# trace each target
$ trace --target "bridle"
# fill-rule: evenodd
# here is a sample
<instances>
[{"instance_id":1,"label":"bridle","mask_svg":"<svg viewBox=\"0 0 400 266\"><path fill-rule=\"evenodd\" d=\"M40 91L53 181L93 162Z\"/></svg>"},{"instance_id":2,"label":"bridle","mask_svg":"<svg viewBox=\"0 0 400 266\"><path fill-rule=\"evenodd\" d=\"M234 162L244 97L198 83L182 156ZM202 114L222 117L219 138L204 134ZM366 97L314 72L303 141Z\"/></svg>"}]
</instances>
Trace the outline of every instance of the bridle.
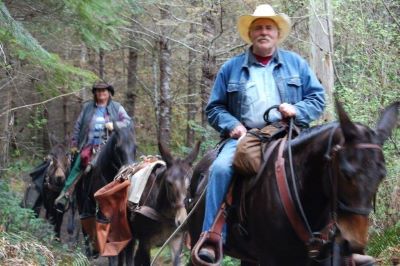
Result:
<instances>
[{"instance_id":1,"label":"bridle","mask_svg":"<svg viewBox=\"0 0 400 266\"><path fill-rule=\"evenodd\" d=\"M331 189L331 201L330 218L326 226L321 230L316 232L312 231L310 224L305 214L298 195L291 148L291 142L293 126L293 119L290 120L288 142L287 146L292 182L292 193L288 183L285 168L285 161L283 157L283 153L286 141L286 137L280 140L281 142L279 146L277 160L275 163L275 172L279 193L285 212L288 217L289 221L297 235L307 247L308 251L308 257L315 260L319 255L323 246L329 243L334 243L336 236L340 233L337 224L337 210L359 215L368 216L373 208L356 208L348 206L338 198L338 192L337 181L339 173L339 165L337 159L338 152L349 148L362 149L373 149L382 150L381 146L373 143L360 143L345 147L343 139L338 145L333 145L333 137L339 125L332 128L329 137L327 150L325 154L325 158L330 166L328 172ZM292 198L293 194L294 200Z\"/></svg>"},{"instance_id":2,"label":"bridle","mask_svg":"<svg viewBox=\"0 0 400 266\"><path fill-rule=\"evenodd\" d=\"M339 163L337 160L339 152L350 148L353 149L374 149L382 151L382 147L377 144L371 143L357 143L353 145L349 146L345 146L342 139L340 143L333 146L333 136L335 132L338 127L338 125L331 130L328 143L328 147L324 157L328 163L330 171L328 171L329 176L329 180L331 187L331 193L333 206L330 208L334 211L334 215L336 218L336 209L349 213L359 215L368 216L374 208L357 208L349 206L339 198L337 188L337 179L339 175Z\"/></svg>"}]
</instances>

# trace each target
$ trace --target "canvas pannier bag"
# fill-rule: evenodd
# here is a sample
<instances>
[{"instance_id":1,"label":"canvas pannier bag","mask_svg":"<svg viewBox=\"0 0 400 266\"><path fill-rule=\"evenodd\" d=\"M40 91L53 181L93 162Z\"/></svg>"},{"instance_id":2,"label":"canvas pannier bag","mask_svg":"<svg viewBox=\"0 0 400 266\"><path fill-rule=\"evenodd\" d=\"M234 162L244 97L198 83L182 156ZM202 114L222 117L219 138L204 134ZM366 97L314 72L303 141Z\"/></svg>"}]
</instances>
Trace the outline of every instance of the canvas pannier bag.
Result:
<instances>
[{"instance_id":1,"label":"canvas pannier bag","mask_svg":"<svg viewBox=\"0 0 400 266\"><path fill-rule=\"evenodd\" d=\"M279 123L270 124L261 129L255 128L248 131L245 136L240 139L238 143L234 157L233 163L234 171L238 174L242 176L248 176L250 177L256 175L260 168L262 161L262 155L265 148L271 140L280 138L287 134L287 124L279 122Z\"/></svg>"},{"instance_id":2,"label":"canvas pannier bag","mask_svg":"<svg viewBox=\"0 0 400 266\"><path fill-rule=\"evenodd\" d=\"M96 228L97 243L101 256L116 256L124 249L131 239L131 233L128 221L127 212L127 205L128 191L130 184L130 180L114 180L96 192L94 196L98 204L98 209L95 228Z\"/></svg>"}]
</instances>

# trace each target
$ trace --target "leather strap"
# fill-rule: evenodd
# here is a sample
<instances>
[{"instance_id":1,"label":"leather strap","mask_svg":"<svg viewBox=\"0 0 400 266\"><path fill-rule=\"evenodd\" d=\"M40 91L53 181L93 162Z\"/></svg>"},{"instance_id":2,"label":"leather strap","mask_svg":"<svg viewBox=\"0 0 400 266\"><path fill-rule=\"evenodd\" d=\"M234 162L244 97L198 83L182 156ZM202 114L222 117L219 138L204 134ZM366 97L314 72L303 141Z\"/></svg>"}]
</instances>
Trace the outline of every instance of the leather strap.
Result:
<instances>
[{"instance_id":1,"label":"leather strap","mask_svg":"<svg viewBox=\"0 0 400 266\"><path fill-rule=\"evenodd\" d=\"M150 207L146 206L138 206L138 207L134 209L134 212L141 214L151 219L156 221L160 221L163 220L163 217L154 209Z\"/></svg>"},{"instance_id":2,"label":"leather strap","mask_svg":"<svg viewBox=\"0 0 400 266\"><path fill-rule=\"evenodd\" d=\"M222 204L217 214L213 224L210 230L201 234L199 239L193 249L191 254L192 258L192 262L197 266L216 266L221 264L223 257L223 252L222 233L223 227L225 223L226 217L226 210L227 206L231 205L233 200L233 181L230 186L225 200ZM205 246L208 246L213 248L216 254L216 258L214 263L208 263L204 261L198 256L200 249Z\"/></svg>"},{"instance_id":3,"label":"leather strap","mask_svg":"<svg viewBox=\"0 0 400 266\"><path fill-rule=\"evenodd\" d=\"M291 224L296 233L299 237L304 243L308 243L308 242L311 237L304 226L303 227L303 222L297 213L293 204L293 201L289 189L286 176L285 167L285 160L283 157L283 153L284 147L286 143L286 137L281 139L277 159L275 163L275 167L276 179L280 195L285 212L288 217Z\"/></svg>"}]
</instances>

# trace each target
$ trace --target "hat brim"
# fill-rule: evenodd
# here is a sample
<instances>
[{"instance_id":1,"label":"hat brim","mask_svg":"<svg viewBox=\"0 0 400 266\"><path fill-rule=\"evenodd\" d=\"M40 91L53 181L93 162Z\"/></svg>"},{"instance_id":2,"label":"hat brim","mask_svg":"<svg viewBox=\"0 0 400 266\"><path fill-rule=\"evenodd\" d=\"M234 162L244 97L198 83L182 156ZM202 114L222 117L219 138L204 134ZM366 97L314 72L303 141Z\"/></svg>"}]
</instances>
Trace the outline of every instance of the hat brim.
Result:
<instances>
[{"instance_id":1,"label":"hat brim","mask_svg":"<svg viewBox=\"0 0 400 266\"><path fill-rule=\"evenodd\" d=\"M239 17L238 23L237 25L240 37L246 42L246 43L251 44L252 42L249 36L249 31L250 27L254 20L261 18L267 18L273 20L277 25L279 29L279 34L278 43L282 43L288 36L290 34L291 26L290 18L287 15L283 14L276 14L278 15L270 16L262 16L244 15Z\"/></svg>"},{"instance_id":2,"label":"hat brim","mask_svg":"<svg viewBox=\"0 0 400 266\"><path fill-rule=\"evenodd\" d=\"M92 87L92 93L95 94L95 91L98 89L106 89L110 92L113 97L114 95L114 89L112 85L110 85L106 87Z\"/></svg>"}]
</instances>

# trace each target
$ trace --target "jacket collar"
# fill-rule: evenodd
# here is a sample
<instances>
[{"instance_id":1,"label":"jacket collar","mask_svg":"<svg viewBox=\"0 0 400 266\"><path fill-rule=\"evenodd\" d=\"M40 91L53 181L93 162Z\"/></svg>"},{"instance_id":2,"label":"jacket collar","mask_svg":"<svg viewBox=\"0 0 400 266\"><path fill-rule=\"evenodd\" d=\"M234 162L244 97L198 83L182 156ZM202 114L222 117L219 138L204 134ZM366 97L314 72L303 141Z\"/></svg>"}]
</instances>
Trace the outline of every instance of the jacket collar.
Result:
<instances>
[{"instance_id":1,"label":"jacket collar","mask_svg":"<svg viewBox=\"0 0 400 266\"><path fill-rule=\"evenodd\" d=\"M250 46L246 51L244 61L242 65L242 68L246 68L249 69L249 68L253 63L257 62L257 60L253 54L252 51L252 46ZM280 53L281 55L281 52L279 48L277 48L272 57L271 60L272 61L276 62L276 65L278 65L282 64L281 58Z\"/></svg>"}]
</instances>

